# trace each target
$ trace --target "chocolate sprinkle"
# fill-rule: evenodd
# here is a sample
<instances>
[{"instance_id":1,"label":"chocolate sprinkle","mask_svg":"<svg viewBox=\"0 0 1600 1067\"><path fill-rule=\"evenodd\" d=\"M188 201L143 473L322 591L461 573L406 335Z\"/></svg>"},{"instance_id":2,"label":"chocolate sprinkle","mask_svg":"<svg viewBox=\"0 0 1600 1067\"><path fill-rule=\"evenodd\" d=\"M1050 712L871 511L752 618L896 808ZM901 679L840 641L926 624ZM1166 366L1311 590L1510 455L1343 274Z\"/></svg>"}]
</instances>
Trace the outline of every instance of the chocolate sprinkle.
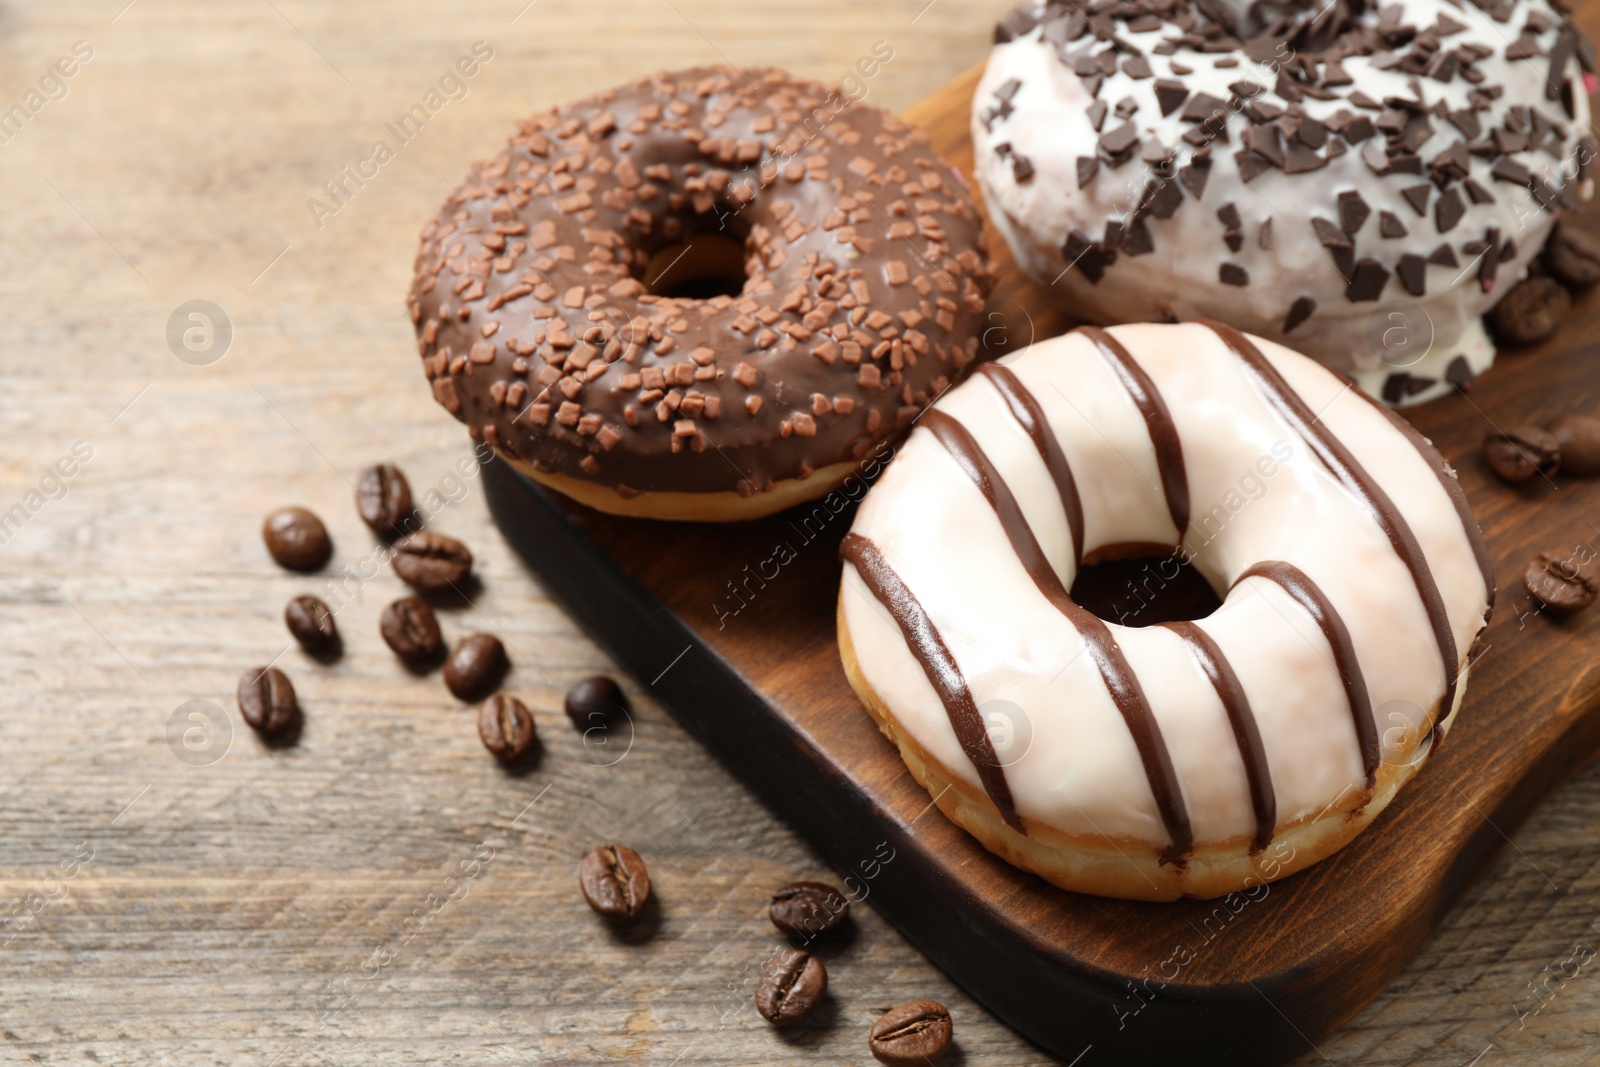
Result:
<instances>
[{"instance_id":1,"label":"chocolate sprinkle","mask_svg":"<svg viewBox=\"0 0 1600 1067\"><path fill-rule=\"evenodd\" d=\"M1434 205L1436 230L1441 233L1446 233L1453 229L1465 214L1466 209L1457 190L1451 187L1441 195Z\"/></svg>"},{"instance_id":2,"label":"chocolate sprinkle","mask_svg":"<svg viewBox=\"0 0 1600 1067\"><path fill-rule=\"evenodd\" d=\"M1340 217L1340 227L1346 234L1355 235L1370 216L1372 210L1357 191L1343 191L1338 196L1338 206Z\"/></svg>"},{"instance_id":3,"label":"chocolate sprinkle","mask_svg":"<svg viewBox=\"0 0 1600 1067\"><path fill-rule=\"evenodd\" d=\"M1198 200L1202 195L1210 172L1210 158L1201 159L1192 157L1189 164L1179 168L1178 179L1191 196Z\"/></svg>"},{"instance_id":4,"label":"chocolate sprinkle","mask_svg":"<svg viewBox=\"0 0 1600 1067\"><path fill-rule=\"evenodd\" d=\"M1428 263L1453 268L1460 268L1459 260L1452 246L1447 242L1437 247L1428 257Z\"/></svg>"},{"instance_id":5,"label":"chocolate sprinkle","mask_svg":"<svg viewBox=\"0 0 1600 1067\"><path fill-rule=\"evenodd\" d=\"M1419 216L1425 216L1427 212L1427 206L1433 187L1426 183L1405 188L1401 190L1401 194Z\"/></svg>"},{"instance_id":6,"label":"chocolate sprinkle","mask_svg":"<svg viewBox=\"0 0 1600 1067\"><path fill-rule=\"evenodd\" d=\"M1370 302L1378 299L1386 285L1391 273L1379 260L1370 257L1357 261L1346 291L1346 297L1352 302Z\"/></svg>"},{"instance_id":7,"label":"chocolate sprinkle","mask_svg":"<svg viewBox=\"0 0 1600 1067\"><path fill-rule=\"evenodd\" d=\"M1100 163L1099 158L1092 156L1078 156L1076 163L1078 188L1083 188L1092 182L1098 170Z\"/></svg>"},{"instance_id":8,"label":"chocolate sprinkle","mask_svg":"<svg viewBox=\"0 0 1600 1067\"><path fill-rule=\"evenodd\" d=\"M1398 216L1384 209L1380 214L1380 222L1379 226L1380 236L1386 239L1394 239L1408 236L1409 231Z\"/></svg>"},{"instance_id":9,"label":"chocolate sprinkle","mask_svg":"<svg viewBox=\"0 0 1600 1067\"><path fill-rule=\"evenodd\" d=\"M1133 122L1129 121L1099 137L1099 147L1107 155L1114 158L1130 153L1139 141L1138 131Z\"/></svg>"},{"instance_id":10,"label":"chocolate sprinkle","mask_svg":"<svg viewBox=\"0 0 1600 1067\"><path fill-rule=\"evenodd\" d=\"M1341 228L1329 220L1313 216L1311 220L1313 228L1317 235L1319 241L1324 247L1350 249L1353 245L1348 236Z\"/></svg>"},{"instance_id":11,"label":"chocolate sprinkle","mask_svg":"<svg viewBox=\"0 0 1600 1067\"><path fill-rule=\"evenodd\" d=\"M1282 329L1283 333L1288 334L1309 319L1316 309L1316 303L1310 296L1301 296L1292 303L1286 315Z\"/></svg>"},{"instance_id":12,"label":"chocolate sprinkle","mask_svg":"<svg viewBox=\"0 0 1600 1067\"><path fill-rule=\"evenodd\" d=\"M1402 256L1398 264L1396 272L1406 292L1413 296L1424 296L1426 291L1426 276L1427 262L1422 256L1409 253Z\"/></svg>"},{"instance_id":13,"label":"chocolate sprinkle","mask_svg":"<svg viewBox=\"0 0 1600 1067\"><path fill-rule=\"evenodd\" d=\"M1236 264L1224 262L1219 267L1219 279L1223 284L1242 287L1249 285L1249 275L1245 268Z\"/></svg>"},{"instance_id":14,"label":"chocolate sprinkle","mask_svg":"<svg viewBox=\"0 0 1600 1067\"><path fill-rule=\"evenodd\" d=\"M1154 88L1160 110L1163 117L1169 116L1187 100L1190 91L1182 82L1174 79L1159 79L1154 84Z\"/></svg>"},{"instance_id":15,"label":"chocolate sprinkle","mask_svg":"<svg viewBox=\"0 0 1600 1067\"><path fill-rule=\"evenodd\" d=\"M1220 112L1226 117L1225 101L1203 92L1199 92L1189 99L1180 117L1185 121L1198 123L1206 121L1214 114Z\"/></svg>"}]
</instances>

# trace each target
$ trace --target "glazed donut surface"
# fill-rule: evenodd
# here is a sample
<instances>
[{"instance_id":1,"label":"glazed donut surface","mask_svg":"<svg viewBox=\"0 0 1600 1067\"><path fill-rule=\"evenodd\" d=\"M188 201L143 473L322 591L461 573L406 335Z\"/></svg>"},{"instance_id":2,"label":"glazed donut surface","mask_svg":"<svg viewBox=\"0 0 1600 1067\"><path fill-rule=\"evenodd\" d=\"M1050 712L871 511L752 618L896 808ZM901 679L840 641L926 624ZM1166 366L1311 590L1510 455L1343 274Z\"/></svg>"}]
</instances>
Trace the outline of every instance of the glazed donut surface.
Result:
<instances>
[{"instance_id":1,"label":"glazed donut surface","mask_svg":"<svg viewBox=\"0 0 1600 1067\"><path fill-rule=\"evenodd\" d=\"M1253 4L1213 0L1024 6L1003 22L973 105L976 170L991 215L1025 269L1075 312L1101 324L1213 317L1288 345L1356 378L1366 391L1396 405L1429 399L1482 373L1496 354L1480 318L1521 277L1548 237L1557 214L1589 196L1594 146L1587 93L1594 52L1560 8L1544 0L1362 2Z\"/></svg>"},{"instance_id":2,"label":"glazed donut surface","mask_svg":"<svg viewBox=\"0 0 1600 1067\"><path fill-rule=\"evenodd\" d=\"M1214 324L1093 327L1032 346L1004 365L988 365L926 413L863 504L841 550L840 640L847 671L868 708L948 814L1002 856L1072 890L1147 899L1218 895L1288 874L1338 848L1375 816L1413 772L1460 702L1469 651L1485 620L1494 589L1481 538L1449 467L1409 425L1317 364L1281 346ZM1082 563L1133 546L1165 546L1177 566L1193 566L1224 599L1205 619L1140 627L1137 613L1107 623L1072 601L1069 591Z\"/></svg>"},{"instance_id":3,"label":"glazed donut surface","mask_svg":"<svg viewBox=\"0 0 1600 1067\"><path fill-rule=\"evenodd\" d=\"M525 120L503 153L476 166L423 234L409 307L435 398L480 438L553 486L583 485L585 500L605 509L680 518L708 517L731 500L771 497L728 513L742 518L826 492L838 479L802 484L818 471L858 459L877 442L898 432L969 364L977 350L977 326L991 279L976 212L958 176L932 153L923 134L890 114L780 72L711 68L659 75ZM708 234L733 239L736 293L697 297L653 294L644 279L707 276ZM696 509L699 495L721 502Z\"/></svg>"}]
</instances>

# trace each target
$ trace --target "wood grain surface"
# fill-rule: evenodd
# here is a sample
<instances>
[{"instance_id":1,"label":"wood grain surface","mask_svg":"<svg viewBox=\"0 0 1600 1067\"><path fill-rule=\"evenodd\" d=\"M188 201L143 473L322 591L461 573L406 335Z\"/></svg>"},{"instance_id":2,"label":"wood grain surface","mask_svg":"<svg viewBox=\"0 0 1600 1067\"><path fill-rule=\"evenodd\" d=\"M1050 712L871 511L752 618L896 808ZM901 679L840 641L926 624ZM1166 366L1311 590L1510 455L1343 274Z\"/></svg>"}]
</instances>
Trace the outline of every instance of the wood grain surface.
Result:
<instances>
[{"instance_id":1,"label":"wood grain surface","mask_svg":"<svg viewBox=\"0 0 1600 1067\"><path fill-rule=\"evenodd\" d=\"M976 1006L864 905L853 938L827 951L835 995L817 1024L779 1036L754 1017L747 985L777 941L762 912L771 887L828 870L652 703L647 679L627 680L637 727L625 754L586 747L558 712L565 686L608 663L536 586L490 524L463 431L430 401L419 374L402 303L417 231L473 157L491 152L521 113L662 67L726 59L835 78L881 38L897 48L868 99L903 109L982 58L999 3L737 5L696 0L305 3L301 0L102 0L0 5L0 111L40 88L42 107L1 146L0 515L23 513L0 533L0 1062L143 1064L642 1063L861 1063L875 1010L920 995L944 999L956 1017L959 1064L1035 1064L1044 1058ZM1592 1063L1600 1046L1600 987L1589 959L1600 944L1600 771L1571 781L1511 842L1398 982L1306 1063ZM494 629L514 653L510 687L533 706L546 751L531 774L505 776L481 750L468 713L431 677L404 673L376 637L377 611L402 588L386 570L363 578L374 544L351 507L349 479L378 458L398 461L436 510L431 526L467 540L480 558L481 590L443 612L447 636ZM631 841L650 861L662 900L659 921L634 939L612 937L583 907L574 882L578 855L610 837ZM307 207L479 39L495 57L320 228ZM240 670L278 658L299 689L308 720L298 747L267 751L240 724L231 697ZM271 565L255 532L265 510L292 501L322 513L337 542L328 573L296 578ZM347 655L329 668L286 648L282 603L302 591L339 601ZM230 344L176 358L166 336L173 311L191 299L217 303L233 326ZM1549 666L1548 686L1592 683L1593 660ZM40 79L80 41L93 53L60 83ZM196 699L220 706L219 728L188 718ZM1570 483L1522 506L1571 506Z\"/></svg>"}]
</instances>

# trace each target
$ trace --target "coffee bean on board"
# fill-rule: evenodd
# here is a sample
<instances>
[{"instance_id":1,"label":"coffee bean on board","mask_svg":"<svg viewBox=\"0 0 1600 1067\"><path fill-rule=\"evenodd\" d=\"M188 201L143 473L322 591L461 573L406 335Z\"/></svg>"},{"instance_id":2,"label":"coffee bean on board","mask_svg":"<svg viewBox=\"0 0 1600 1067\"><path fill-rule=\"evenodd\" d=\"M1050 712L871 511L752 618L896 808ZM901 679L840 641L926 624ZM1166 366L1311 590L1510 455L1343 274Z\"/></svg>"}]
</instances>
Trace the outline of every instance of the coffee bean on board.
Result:
<instances>
[{"instance_id":1,"label":"coffee bean on board","mask_svg":"<svg viewBox=\"0 0 1600 1067\"><path fill-rule=\"evenodd\" d=\"M299 571L314 571L323 566L331 556L332 544L325 527L317 516L303 507L291 506L275 510L267 515L263 523L262 536L267 549L277 563L289 569Z\"/></svg>"},{"instance_id":2,"label":"coffee bean on board","mask_svg":"<svg viewBox=\"0 0 1600 1067\"><path fill-rule=\"evenodd\" d=\"M621 923L636 919L644 910L651 895L651 881L644 862L632 849L620 844L605 844L595 848L585 855L580 865L580 888L589 906L609 921Z\"/></svg>"},{"instance_id":3,"label":"coffee bean on board","mask_svg":"<svg viewBox=\"0 0 1600 1067\"><path fill-rule=\"evenodd\" d=\"M291 729L299 719L300 712L293 686L283 672L273 667L248 669L240 678L237 689L237 699L241 713L248 725L264 736L279 735Z\"/></svg>"}]
</instances>

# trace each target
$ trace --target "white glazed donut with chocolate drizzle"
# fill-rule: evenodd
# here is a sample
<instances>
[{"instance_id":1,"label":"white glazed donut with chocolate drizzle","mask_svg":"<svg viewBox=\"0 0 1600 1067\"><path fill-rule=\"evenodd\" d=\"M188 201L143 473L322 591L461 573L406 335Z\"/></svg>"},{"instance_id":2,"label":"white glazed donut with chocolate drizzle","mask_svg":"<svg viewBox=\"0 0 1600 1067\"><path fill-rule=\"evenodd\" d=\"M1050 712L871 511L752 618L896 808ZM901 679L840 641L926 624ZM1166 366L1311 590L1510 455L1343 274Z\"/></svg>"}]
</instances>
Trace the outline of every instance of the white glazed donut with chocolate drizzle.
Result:
<instances>
[{"instance_id":1,"label":"white glazed donut with chocolate drizzle","mask_svg":"<svg viewBox=\"0 0 1600 1067\"><path fill-rule=\"evenodd\" d=\"M973 103L976 172L992 217L1024 268L1074 312L1094 322L1173 321L1209 316L1286 344L1356 378L1363 388L1393 405L1419 402L1470 382L1496 355L1480 318L1520 278L1545 243L1558 213L1589 197L1594 150L1586 86L1592 86L1593 48L1553 0L1245 1L1241 0L1102 0L1082 5L1052 1L1016 9L996 30L996 43Z\"/></svg>"},{"instance_id":2,"label":"white glazed donut with chocolate drizzle","mask_svg":"<svg viewBox=\"0 0 1600 1067\"><path fill-rule=\"evenodd\" d=\"M1399 417L1325 368L1277 344L1213 323L1086 328L1027 348L1007 365L989 364L927 412L866 500L844 542L838 630L845 671L871 714L945 813L1005 859L1072 890L1142 900L1218 896L1290 874L1342 847L1384 808L1449 727L1465 689L1470 651L1486 620L1495 587L1480 534L1453 473L1429 443ZM1140 627L1104 622L1068 594L1082 564L1153 547L1196 569L1224 599L1207 618Z\"/></svg>"}]
</instances>

